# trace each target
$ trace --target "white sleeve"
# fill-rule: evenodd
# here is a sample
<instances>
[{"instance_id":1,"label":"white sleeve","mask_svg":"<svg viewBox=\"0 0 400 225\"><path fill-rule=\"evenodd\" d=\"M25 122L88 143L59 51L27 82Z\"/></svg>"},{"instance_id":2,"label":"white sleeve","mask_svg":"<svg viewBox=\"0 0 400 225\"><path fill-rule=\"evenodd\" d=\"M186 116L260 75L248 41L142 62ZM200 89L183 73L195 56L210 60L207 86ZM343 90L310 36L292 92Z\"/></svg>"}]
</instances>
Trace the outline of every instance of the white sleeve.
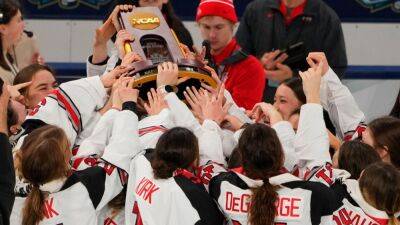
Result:
<instances>
[{"instance_id":1,"label":"white sleeve","mask_svg":"<svg viewBox=\"0 0 400 225\"><path fill-rule=\"evenodd\" d=\"M255 123L245 114L245 110L237 105L233 99L229 91L225 90L224 95L226 99L226 101L232 103L232 106L229 108L228 113L233 116L237 117L238 119L244 123Z\"/></svg>"},{"instance_id":2,"label":"white sleeve","mask_svg":"<svg viewBox=\"0 0 400 225\"><path fill-rule=\"evenodd\" d=\"M141 149L151 149L155 148L159 138L166 130L171 129L174 125L171 118L171 114L169 109L164 109L157 115L155 115L147 117L139 121L139 136L141 147Z\"/></svg>"},{"instance_id":3,"label":"white sleeve","mask_svg":"<svg viewBox=\"0 0 400 225\"><path fill-rule=\"evenodd\" d=\"M118 111L114 109L111 109L104 114L100 119L96 125L91 135L83 141L78 150L76 156L73 158L77 158L84 157L94 155L102 156L111 136L112 129L115 116L118 114Z\"/></svg>"},{"instance_id":4,"label":"white sleeve","mask_svg":"<svg viewBox=\"0 0 400 225\"><path fill-rule=\"evenodd\" d=\"M220 134L221 130L218 124L213 121L206 119L203 123L201 127L201 131L198 136L199 146L199 150L200 160L199 165L204 165L211 161L220 164L225 165L225 161L223 153L222 145L221 136Z\"/></svg>"},{"instance_id":5,"label":"white sleeve","mask_svg":"<svg viewBox=\"0 0 400 225\"><path fill-rule=\"evenodd\" d=\"M91 56L90 55L86 61L86 71L87 77L98 76L99 76L103 75L106 70L107 64L101 65L96 65L92 63L91 63L90 59L93 57Z\"/></svg>"},{"instance_id":6,"label":"white sleeve","mask_svg":"<svg viewBox=\"0 0 400 225\"><path fill-rule=\"evenodd\" d=\"M295 138L294 144L296 153L299 161L298 166L305 170L310 170L318 166L324 165L328 162L331 162L329 151L329 138L324 121L323 114L323 109L321 105L317 104L304 104L301 108L299 123L297 132ZM302 173L300 173L300 178L302 178Z\"/></svg>"},{"instance_id":7,"label":"white sleeve","mask_svg":"<svg viewBox=\"0 0 400 225\"><path fill-rule=\"evenodd\" d=\"M109 72L115 68L119 60L118 51L114 48L115 49L111 50L111 55L107 62L106 68L103 74L103 75Z\"/></svg>"},{"instance_id":8,"label":"white sleeve","mask_svg":"<svg viewBox=\"0 0 400 225\"><path fill-rule=\"evenodd\" d=\"M327 110L332 121L338 133L338 135L342 140L346 139L350 139L349 136L351 137L356 132L359 125L363 126L365 119L365 115L359 108L354 98L348 88L344 85L341 82L333 70L330 67L328 71L322 78L321 85L321 101L323 106Z\"/></svg>"},{"instance_id":9,"label":"white sleeve","mask_svg":"<svg viewBox=\"0 0 400 225\"><path fill-rule=\"evenodd\" d=\"M285 157L284 166L288 171L291 171L298 162L297 163L298 158L296 154L294 146L295 134L291 124L287 121L282 121L273 125L272 127L276 132L280 141L281 142Z\"/></svg>"},{"instance_id":10,"label":"white sleeve","mask_svg":"<svg viewBox=\"0 0 400 225\"><path fill-rule=\"evenodd\" d=\"M233 132L229 130L223 129L221 131L221 136L223 151L224 156L229 158L231 156L232 152L237 145L237 142L234 136L234 132Z\"/></svg>"},{"instance_id":11,"label":"white sleeve","mask_svg":"<svg viewBox=\"0 0 400 225\"><path fill-rule=\"evenodd\" d=\"M139 144L138 123L138 119L137 115L133 112L128 110L124 110L117 113L114 120L110 142L106 147L102 159L103 159L112 164L125 171L129 171L130 163L134 156L139 153L140 149Z\"/></svg>"},{"instance_id":12,"label":"white sleeve","mask_svg":"<svg viewBox=\"0 0 400 225\"><path fill-rule=\"evenodd\" d=\"M200 123L198 121L194 116L193 114L185 104L177 97L175 93L169 93L165 96L165 100L166 100L168 105L171 112L173 122L174 122L175 126L182 127L184 127L190 130L196 134L200 131L201 127Z\"/></svg>"},{"instance_id":13,"label":"white sleeve","mask_svg":"<svg viewBox=\"0 0 400 225\"><path fill-rule=\"evenodd\" d=\"M103 155L99 161L98 165L79 172L81 174L82 180L89 192L96 210L100 210L110 201L121 192L128 179L128 172L132 158L139 152L138 122L138 118L134 112L128 110L124 110L116 114L113 125L111 135L110 142L106 147ZM105 185L100 185L103 181Z\"/></svg>"},{"instance_id":14,"label":"white sleeve","mask_svg":"<svg viewBox=\"0 0 400 225\"><path fill-rule=\"evenodd\" d=\"M99 109L103 107L108 97L105 89L99 77L95 76L96 77L85 78L61 84L59 88L55 90L38 104L26 118L26 122L30 120L33 121L40 120L47 124L55 125L63 129L66 133L71 144L71 148L75 143L75 139L88 124Z\"/></svg>"},{"instance_id":15,"label":"white sleeve","mask_svg":"<svg viewBox=\"0 0 400 225\"><path fill-rule=\"evenodd\" d=\"M234 136L234 140L235 138L236 143L239 143L240 136L241 136L244 130L244 128L242 128L240 129L236 131L235 130Z\"/></svg>"}]
</instances>

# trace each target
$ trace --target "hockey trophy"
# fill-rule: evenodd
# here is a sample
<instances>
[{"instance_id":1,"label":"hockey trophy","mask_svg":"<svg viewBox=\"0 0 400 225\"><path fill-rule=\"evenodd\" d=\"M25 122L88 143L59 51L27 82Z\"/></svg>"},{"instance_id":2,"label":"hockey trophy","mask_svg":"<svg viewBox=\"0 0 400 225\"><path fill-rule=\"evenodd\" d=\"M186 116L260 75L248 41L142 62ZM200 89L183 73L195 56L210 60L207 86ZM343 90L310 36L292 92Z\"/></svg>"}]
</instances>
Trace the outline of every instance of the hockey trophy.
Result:
<instances>
[{"instance_id":1,"label":"hockey trophy","mask_svg":"<svg viewBox=\"0 0 400 225\"><path fill-rule=\"evenodd\" d=\"M179 70L178 78L189 77L190 79L178 85L176 91L179 98L183 99L183 92L187 86L193 86L199 89L202 82L212 87L216 87L216 83L204 66L202 62L195 60L184 58L184 54L179 45L179 41L174 31L170 29L161 12L157 7L138 7L128 12L120 12L119 17L120 26L134 36L134 41L125 43L124 49L126 53L133 51L139 55L144 60L132 63L133 70L129 74L135 78L135 82L134 87L140 89L140 97L146 100L148 91L152 88L156 88L157 67L158 63L169 62L177 63Z\"/></svg>"}]
</instances>

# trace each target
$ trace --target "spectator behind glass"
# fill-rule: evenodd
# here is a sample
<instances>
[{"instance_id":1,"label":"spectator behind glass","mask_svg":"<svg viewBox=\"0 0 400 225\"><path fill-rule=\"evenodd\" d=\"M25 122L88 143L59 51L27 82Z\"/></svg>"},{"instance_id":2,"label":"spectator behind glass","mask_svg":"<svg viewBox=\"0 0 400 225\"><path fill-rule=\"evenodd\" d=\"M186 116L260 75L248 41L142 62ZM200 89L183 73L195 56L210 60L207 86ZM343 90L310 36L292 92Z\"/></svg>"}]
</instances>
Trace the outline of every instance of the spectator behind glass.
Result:
<instances>
[{"instance_id":1,"label":"spectator behind glass","mask_svg":"<svg viewBox=\"0 0 400 225\"><path fill-rule=\"evenodd\" d=\"M3 14L3 18L0 22L0 37L1 41L0 46L0 78L8 84L12 84L15 76L18 72L18 69L15 63L15 59L11 55L12 50L14 45L20 40L25 26L21 13L19 6L16 1L10 0L4 0L4 3L0 5Z\"/></svg>"},{"instance_id":2,"label":"spectator behind glass","mask_svg":"<svg viewBox=\"0 0 400 225\"><path fill-rule=\"evenodd\" d=\"M19 70L20 70L32 64L38 63L40 64L44 64L44 60L39 51L37 40L37 38L34 34L34 33L30 31L24 30L24 31L21 38L18 42L14 47L12 53L11 53L15 60L15 63Z\"/></svg>"},{"instance_id":3,"label":"spectator behind glass","mask_svg":"<svg viewBox=\"0 0 400 225\"><path fill-rule=\"evenodd\" d=\"M329 62L331 66L339 76L342 76L347 66L347 59L345 49L345 44L340 20L334 11L330 8L321 0L256 0L249 3L242 17L240 25L236 34L237 39L243 49L259 58L264 65L266 77L271 80L281 82L297 74L298 71L307 69L307 64L304 60L309 52L316 51L321 51L326 53ZM298 51L300 56L298 62L292 65L292 69L284 63L289 56L278 51L300 42L304 42L304 48ZM275 90L275 84L270 84L269 88L265 88L264 99L269 102L272 102Z\"/></svg>"},{"instance_id":4,"label":"spectator behind glass","mask_svg":"<svg viewBox=\"0 0 400 225\"><path fill-rule=\"evenodd\" d=\"M19 101L24 104L27 109L32 109L44 98L54 90L57 86L57 82L55 78L55 73L50 67L43 65L37 64L33 64L25 68L20 71L15 78L14 85L23 84L21 83L32 82L29 86L20 90L20 94L23 96Z\"/></svg>"},{"instance_id":5,"label":"spectator behind glass","mask_svg":"<svg viewBox=\"0 0 400 225\"><path fill-rule=\"evenodd\" d=\"M173 9L172 3L168 0L117 0L115 5L133 5L139 7L158 7L161 11L164 17L170 28L174 31L178 38L180 42L186 45L192 50L193 42L192 38L189 31L187 30L182 22L175 13Z\"/></svg>"},{"instance_id":6,"label":"spectator behind glass","mask_svg":"<svg viewBox=\"0 0 400 225\"><path fill-rule=\"evenodd\" d=\"M263 67L255 57L247 54L236 41L234 37L234 31L237 21L237 17L234 5L232 0L202 0L197 8L196 21L199 26L202 38L210 43L210 50L211 56L209 60L215 64L216 70L221 81L225 84L226 88L231 94L236 104L240 107L251 110L255 104L261 101L265 85Z\"/></svg>"}]
</instances>

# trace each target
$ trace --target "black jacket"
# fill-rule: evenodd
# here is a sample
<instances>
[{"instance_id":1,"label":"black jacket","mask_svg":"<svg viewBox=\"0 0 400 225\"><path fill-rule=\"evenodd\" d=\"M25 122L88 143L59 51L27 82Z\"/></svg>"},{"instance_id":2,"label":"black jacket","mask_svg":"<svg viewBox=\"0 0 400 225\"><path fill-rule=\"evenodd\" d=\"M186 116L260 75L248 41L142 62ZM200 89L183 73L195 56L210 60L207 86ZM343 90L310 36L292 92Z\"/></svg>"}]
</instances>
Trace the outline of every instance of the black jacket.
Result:
<instances>
[{"instance_id":1,"label":"black jacket","mask_svg":"<svg viewBox=\"0 0 400 225\"><path fill-rule=\"evenodd\" d=\"M280 7L280 0L255 0L248 5L242 18L236 35L239 43L245 50L259 58L265 53L278 49L283 49L300 41L304 42L305 51L304 58L309 52L316 51L323 51L327 56L328 62L338 75L342 77L347 65L347 60L345 48L345 44L340 20L335 12L321 0L307 0L303 15L298 17L286 28L283 16L279 9ZM293 71L306 69L304 68L292 68Z\"/></svg>"},{"instance_id":2,"label":"black jacket","mask_svg":"<svg viewBox=\"0 0 400 225\"><path fill-rule=\"evenodd\" d=\"M8 138L4 133L0 133L0 191L0 225L9 225L9 219L12 209L14 201L14 196L15 176L11 146L9 142Z\"/></svg>"}]
</instances>

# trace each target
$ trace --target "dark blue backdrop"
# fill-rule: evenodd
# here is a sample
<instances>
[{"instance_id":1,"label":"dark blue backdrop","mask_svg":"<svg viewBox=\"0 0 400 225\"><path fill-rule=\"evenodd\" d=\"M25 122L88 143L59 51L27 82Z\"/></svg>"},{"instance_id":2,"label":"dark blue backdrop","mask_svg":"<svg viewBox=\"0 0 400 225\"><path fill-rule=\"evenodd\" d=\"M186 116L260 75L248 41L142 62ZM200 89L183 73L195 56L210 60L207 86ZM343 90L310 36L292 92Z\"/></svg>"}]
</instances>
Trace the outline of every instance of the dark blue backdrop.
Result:
<instances>
[{"instance_id":1,"label":"dark blue backdrop","mask_svg":"<svg viewBox=\"0 0 400 225\"><path fill-rule=\"evenodd\" d=\"M27 18L46 18L69 19L102 19L108 10L111 8L113 0L23 0L24 13ZM400 22L400 0L324 0L336 11L343 21L350 22ZM197 0L172 0L176 13L184 20L193 20L196 11L196 7L199 1ZM246 6L252 0L235 0L235 4L239 16L242 14Z\"/></svg>"}]
</instances>

